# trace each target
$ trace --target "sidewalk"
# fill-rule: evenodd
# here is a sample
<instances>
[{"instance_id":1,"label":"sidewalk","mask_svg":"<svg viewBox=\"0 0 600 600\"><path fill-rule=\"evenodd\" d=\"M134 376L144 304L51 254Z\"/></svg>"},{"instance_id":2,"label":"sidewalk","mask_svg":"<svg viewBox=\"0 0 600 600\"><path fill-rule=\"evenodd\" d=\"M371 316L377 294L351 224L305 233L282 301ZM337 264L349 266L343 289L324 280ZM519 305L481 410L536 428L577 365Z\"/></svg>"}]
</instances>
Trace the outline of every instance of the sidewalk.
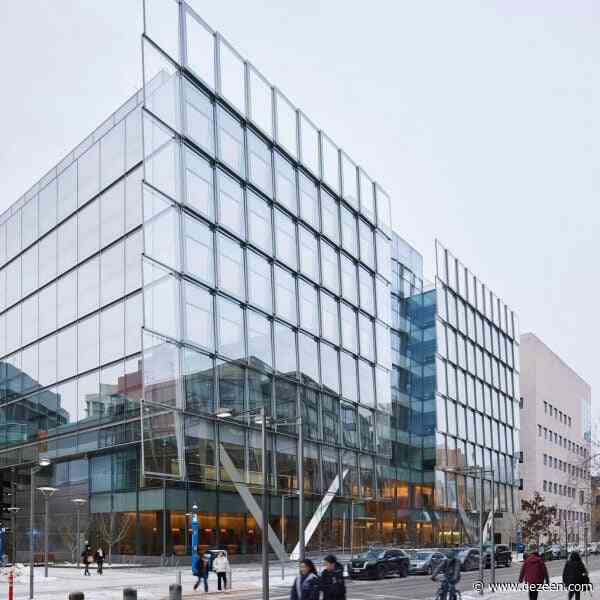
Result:
<instances>
[{"instance_id":1,"label":"sidewalk","mask_svg":"<svg viewBox=\"0 0 600 600\"><path fill-rule=\"evenodd\" d=\"M105 566L103 576L98 575L93 569L91 577L83 577L82 571L67 567L50 568L49 577L45 580L43 567L35 568L34 591L34 600L62 600L67 598L69 592L83 592L86 600L122 600L124 588L130 587L138 589L138 600L163 600L168 597L169 585L177 581L177 571L181 570L181 581L185 597L192 592L196 579L192 574L188 566L181 569L169 568L112 568ZM260 589L262 585L262 572L260 564L232 566L232 593ZM270 562L270 586L291 586L297 571L297 562L289 562L286 566L284 580L281 576L280 563ZM28 600L29 584L29 568L23 566L15 582L14 593L14 600ZM7 597L7 573L0 576L0 598ZM216 575L212 574L209 577L209 589L211 593L217 590Z\"/></svg>"}]
</instances>

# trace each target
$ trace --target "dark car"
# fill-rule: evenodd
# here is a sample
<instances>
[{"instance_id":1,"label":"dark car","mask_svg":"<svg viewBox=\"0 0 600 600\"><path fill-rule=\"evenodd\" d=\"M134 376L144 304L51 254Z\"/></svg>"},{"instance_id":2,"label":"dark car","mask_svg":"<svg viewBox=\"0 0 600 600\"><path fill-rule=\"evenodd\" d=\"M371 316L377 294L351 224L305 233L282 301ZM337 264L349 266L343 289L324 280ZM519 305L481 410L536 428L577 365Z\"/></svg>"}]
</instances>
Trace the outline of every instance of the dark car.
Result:
<instances>
[{"instance_id":1,"label":"dark car","mask_svg":"<svg viewBox=\"0 0 600 600\"><path fill-rule=\"evenodd\" d=\"M457 556L461 563L461 571L477 570L479 566L480 553L478 549L472 548L464 548L458 551Z\"/></svg>"},{"instance_id":2,"label":"dark car","mask_svg":"<svg viewBox=\"0 0 600 600\"><path fill-rule=\"evenodd\" d=\"M381 579L389 575L398 575L401 577L407 577L409 570L409 556L402 550L372 549L359 555L348 564L348 574L351 579L356 579L361 577Z\"/></svg>"},{"instance_id":3,"label":"dark car","mask_svg":"<svg viewBox=\"0 0 600 600\"><path fill-rule=\"evenodd\" d=\"M510 567L512 562L512 553L508 545L501 544L497 544L494 549L495 559L495 566L501 566ZM485 551L485 565L486 569L491 567L491 553L492 555L491 547L488 547Z\"/></svg>"},{"instance_id":4,"label":"dark car","mask_svg":"<svg viewBox=\"0 0 600 600\"><path fill-rule=\"evenodd\" d=\"M433 571L439 563L445 559L445 557L441 552L429 550L417 550L411 555L410 560L409 573L414 574L426 574L431 575Z\"/></svg>"}]
</instances>

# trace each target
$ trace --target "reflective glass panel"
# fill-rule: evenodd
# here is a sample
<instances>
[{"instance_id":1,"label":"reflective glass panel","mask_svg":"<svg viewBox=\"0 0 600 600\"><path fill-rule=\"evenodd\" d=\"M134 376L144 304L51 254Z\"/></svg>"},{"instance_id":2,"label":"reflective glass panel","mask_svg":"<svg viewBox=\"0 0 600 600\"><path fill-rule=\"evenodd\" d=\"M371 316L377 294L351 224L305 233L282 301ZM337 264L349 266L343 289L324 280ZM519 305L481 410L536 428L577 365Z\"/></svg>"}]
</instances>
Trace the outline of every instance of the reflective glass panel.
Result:
<instances>
[{"instance_id":1,"label":"reflective glass panel","mask_svg":"<svg viewBox=\"0 0 600 600\"><path fill-rule=\"evenodd\" d=\"M42 235L56 225L57 213L57 189L56 178L39 192L38 201L38 217L39 235Z\"/></svg>"},{"instance_id":2,"label":"reflective glass panel","mask_svg":"<svg viewBox=\"0 0 600 600\"><path fill-rule=\"evenodd\" d=\"M320 174L319 155L319 134L317 128L308 120L306 116L300 113L301 145L301 161L317 178Z\"/></svg>"},{"instance_id":3,"label":"reflective glass panel","mask_svg":"<svg viewBox=\"0 0 600 600\"><path fill-rule=\"evenodd\" d=\"M319 335L319 309L317 288L302 279L298 279L300 315L300 327L316 335Z\"/></svg>"},{"instance_id":4,"label":"reflective glass panel","mask_svg":"<svg viewBox=\"0 0 600 600\"><path fill-rule=\"evenodd\" d=\"M271 272L271 265L266 259L256 253L249 250L247 253L248 273L248 289L249 302L261 308L268 313L272 313L272 289L273 291Z\"/></svg>"},{"instance_id":5,"label":"reflective glass panel","mask_svg":"<svg viewBox=\"0 0 600 600\"><path fill-rule=\"evenodd\" d=\"M373 230L366 222L359 218L359 231L360 253L360 257L361 261L373 269L375 269L375 252L373 234Z\"/></svg>"},{"instance_id":6,"label":"reflective glass panel","mask_svg":"<svg viewBox=\"0 0 600 600\"><path fill-rule=\"evenodd\" d=\"M298 335L299 363L300 376L303 383L308 384L313 384L318 385L320 381L319 372L319 364L318 357L319 357L317 340L313 337L300 332Z\"/></svg>"},{"instance_id":7,"label":"reflective glass panel","mask_svg":"<svg viewBox=\"0 0 600 600\"><path fill-rule=\"evenodd\" d=\"M77 207L77 163L75 162L65 169L57 178L58 192L57 215L59 220L72 213Z\"/></svg>"},{"instance_id":8,"label":"reflective glass panel","mask_svg":"<svg viewBox=\"0 0 600 600\"><path fill-rule=\"evenodd\" d=\"M321 142L323 175L323 179L329 186L333 190L337 193L339 192L339 156L338 149L328 137L321 132Z\"/></svg>"},{"instance_id":9,"label":"reflective glass panel","mask_svg":"<svg viewBox=\"0 0 600 600\"><path fill-rule=\"evenodd\" d=\"M271 321L258 312L249 309L246 313L247 318L248 336L248 358L250 365L260 368L271 367L273 363L272 354L271 329Z\"/></svg>"},{"instance_id":10,"label":"reflective glass panel","mask_svg":"<svg viewBox=\"0 0 600 600\"><path fill-rule=\"evenodd\" d=\"M356 167L349 157L342 152L341 155L342 173L343 193L344 199L353 207L358 210L358 193L357 172Z\"/></svg>"},{"instance_id":11,"label":"reflective glass panel","mask_svg":"<svg viewBox=\"0 0 600 600\"><path fill-rule=\"evenodd\" d=\"M215 39L213 33L190 12L186 11L185 17L186 39L186 64L203 82L213 89L215 88Z\"/></svg>"},{"instance_id":12,"label":"reflective glass panel","mask_svg":"<svg viewBox=\"0 0 600 600\"><path fill-rule=\"evenodd\" d=\"M374 284L373 277L367 270L362 267L359 267L360 304L361 308L370 314L374 314Z\"/></svg>"},{"instance_id":13,"label":"reflective glass panel","mask_svg":"<svg viewBox=\"0 0 600 600\"><path fill-rule=\"evenodd\" d=\"M338 303L333 297L328 294L321 291L321 312L322 336L338 346L339 344L339 326Z\"/></svg>"},{"instance_id":14,"label":"reflective glass panel","mask_svg":"<svg viewBox=\"0 0 600 600\"><path fill-rule=\"evenodd\" d=\"M241 114L245 115L245 68L243 60L232 47L220 37L218 37L219 49L220 77L220 89L221 95L231 102L231 104L239 110Z\"/></svg>"},{"instance_id":15,"label":"reflective glass panel","mask_svg":"<svg viewBox=\"0 0 600 600\"><path fill-rule=\"evenodd\" d=\"M119 297L123 296L125 283L124 244L121 242L102 252L101 257L101 304L103 305L113 301Z\"/></svg>"},{"instance_id":16,"label":"reflective glass panel","mask_svg":"<svg viewBox=\"0 0 600 600\"><path fill-rule=\"evenodd\" d=\"M371 361L375 361L374 343L375 345L373 323L370 318L360 312L358 316L359 330L359 335L360 351L361 355Z\"/></svg>"},{"instance_id":17,"label":"reflective glass panel","mask_svg":"<svg viewBox=\"0 0 600 600\"><path fill-rule=\"evenodd\" d=\"M347 353L345 352L341 352L340 357L342 377L342 395L346 398L358 403L358 383L356 359Z\"/></svg>"},{"instance_id":18,"label":"reflective glass panel","mask_svg":"<svg viewBox=\"0 0 600 600\"><path fill-rule=\"evenodd\" d=\"M374 386L374 382L373 367L368 363L360 359L359 361L360 398L361 404L371 407L375 407Z\"/></svg>"},{"instance_id":19,"label":"reflective glass panel","mask_svg":"<svg viewBox=\"0 0 600 600\"><path fill-rule=\"evenodd\" d=\"M79 206L83 205L100 191L100 168L99 143L97 142L78 159L78 196Z\"/></svg>"},{"instance_id":20,"label":"reflective glass panel","mask_svg":"<svg viewBox=\"0 0 600 600\"><path fill-rule=\"evenodd\" d=\"M269 146L258 136L248 129L247 135L249 180L260 189L268 196L272 196L272 179L273 175L272 170L271 151Z\"/></svg>"},{"instance_id":21,"label":"reflective glass panel","mask_svg":"<svg viewBox=\"0 0 600 600\"><path fill-rule=\"evenodd\" d=\"M79 260L83 260L90 255L98 251L100 243L100 224L99 203L97 199L91 204L87 206L79 212L77 216L78 222L78 254Z\"/></svg>"},{"instance_id":22,"label":"reflective glass panel","mask_svg":"<svg viewBox=\"0 0 600 600\"><path fill-rule=\"evenodd\" d=\"M77 217L73 216L62 224L57 230L58 242L57 256L58 262L58 273L60 274L66 271L72 267L77 263ZM34 249L37 253L37 248Z\"/></svg>"},{"instance_id":23,"label":"reflective glass panel","mask_svg":"<svg viewBox=\"0 0 600 600\"><path fill-rule=\"evenodd\" d=\"M296 358L296 349L295 332L289 327L275 320L274 325L275 349L275 363L278 372L289 377L295 378L297 369Z\"/></svg>"},{"instance_id":24,"label":"reflective glass panel","mask_svg":"<svg viewBox=\"0 0 600 600\"><path fill-rule=\"evenodd\" d=\"M276 151L275 154L275 173L276 193L275 197L277 201L295 215L297 214L297 209L296 177L295 170L291 163Z\"/></svg>"},{"instance_id":25,"label":"reflective glass panel","mask_svg":"<svg viewBox=\"0 0 600 600\"><path fill-rule=\"evenodd\" d=\"M106 246L124 234L125 228L125 213L124 209L125 195L125 189L124 182L120 181L102 194L100 198L100 202L101 222L100 226L101 236L101 245Z\"/></svg>"},{"instance_id":26,"label":"reflective glass panel","mask_svg":"<svg viewBox=\"0 0 600 600\"><path fill-rule=\"evenodd\" d=\"M337 250L330 244L321 239L321 256L322 278L322 284L338 296L340 293L340 282L339 277L340 273L339 262L339 256Z\"/></svg>"},{"instance_id":27,"label":"reflective glass panel","mask_svg":"<svg viewBox=\"0 0 600 600\"><path fill-rule=\"evenodd\" d=\"M300 201L300 214L301 218L314 228L319 231L319 207L317 187L313 180L302 173L300 173L299 181Z\"/></svg>"},{"instance_id":28,"label":"reflective glass panel","mask_svg":"<svg viewBox=\"0 0 600 600\"><path fill-rule=\"evenodd\" d=\"M202 281L212 286L214 285L214 250L213 233L209 226L203 222L188 215L184 215L184 243L185 267L186 271Z\"/></svg>"},{"instance_id":29,"label":"reflective glass panel","mask_svg":"<svg viewBox=\"0 0 600 600\"><path fill-rule=\"evenodd\" d=\"M57 299L56 284L54 283L44 288L38 293L39 303L39 335L41 337L55 330L57 323Z\"/></svg>"},{"instance_id":30,"label":"reflective glass panel","mask_svg":"<svg viewBox=\"0 0 600 600\"><path fill-rule=\"evenodd\" d=\"M100 315L100 363L103 364L110 362L122 357L124 353L125 309L123 301L103 310Z\"/></svg>"},{"instance_id":31,"label":"reflective glass panel","mask_svg":"<svg viewBox=\"0 0 600 600\"><path fill-rule=\"evenodd\" d=\"M339 245L339 209L338 202L329 193L322 189L321 194L322 224L322 232L326 235L337 245Z\"/></svg>"},{"instance_id":32,"label":"reflective glass panel","mask_svg":"<svg viewBox=\"0 0 600 600\"><path fill-rule=\"evenodd\" d=\"M339 394L339 376L338 353L333 347L325 343L320 343L321 355L321 373L323 386L335 394Z\"/></svg>"},{"instance_id":33,"label":"reflective glass panel","mask_svg":"<svg viewBox=\"0 0 600 600\"><path fill-rule=\"evenodd\" d=\"M296 227L293 220L280 210L275 210L275 234L276 254L277 258L293 269L297 269Z\"/></svg>"},{"instance_id":34,"label":"reflective glass panel","mask_svg":"<svg viewBox=\"0 0 600 600\"><path fill-rule=\"evenodd\" d=\"M367 219L373 223L375 222L375 201L373 184L370 178L363 171L359 169L360 189L360 206L361 212Z\"/></svg>"},{"instance_id":35,"label":"reflective glass panel","mask_svg":"<svg viewBox=\"0 0 600 600\"><path fill-rule=\"evenodd\" d=\"M214 350L214 326L213 297L211 293L207 290L189 282L185 282L184 287L185 303L184 307L185 325L185 339L190 342L204 348L210 350Z\"/></svg>"},{"instance_id":36,"label":"reflective glass panel","mask_svg":"<svg viewBox=\"0 0 600 600\"><path fill-rule=\"evenodd\" d=\"M250 117L254 123L260 127L269 137L272 137L273 120L272 117L272 92L271 87L267 81L250 65L248 65L250 96Z\"/></svg>"},{"instance_id":37,"label":"reflective glass panel","mask_svg":"<svg viewBox=\"0 0 600 600\"><path fill-rule=\"evenodd\" d=\"M299 226L300 260L300 272L313 281L318 282L319 272L318 237L310 230L303 226Z\"/></svg>"},{"instance_id":38,"label":"reflective glass panel","mask_svg":"<svg viewBox=\"0 0 600 600\"><path fill-rule=\"evenodd\" d=\"M125 167L125 121L120 121L101 138L100 143L101 184L102 189L111 183L124 173Z\"/></svg>"},{"instance_id":39,"label":"reflective glass panel","mask_svg":"<svg viewBox=\"0 0 600 600\"><path fill-rule=\"evenodd\" d=\"M340 304L341 314L341 323L342 345L347 349L356 354L358 353L357 317L356 312L353 308L343 302Z\"/></svg>"},{"instance_id":40,"label":"reflective glass panel","mask_svg":"<svg viewBox=\"0 0 600 600\"><path fill-rule=\"evenodd\" d=\"M245 298L244 284L245 280L244 273L243 250L239 243L224 235L219 233L218 238L218 255L219 277L219 288L228 292L242 299Z\"/></svg>"},{"instance_id":41,"label":"reflective glass panel","mask_svg":"<svg viewBox=\"0 0 600 600\"><path fill-rule=\"evenodd\" d=\"M296 309L296 300L295 279L292 273L276 265L275 268L275 286L276 308L276 314L283 319L293 324L297 324Z\"/></svg>"},{"instance_id":42,"label":"reflective glass panel","mask_svg":"<svg viewBox=\"0 0 600 600\"><path fill-rule=\"evenodd\" d=\"M241 123L222 107L217 105L218 131L218 141L219 157L230 167L236 172L243 177L245 172L244 163L244 140L243 129Z\"/></svg>"},{"instance_id":43,"label":"reflective glass panel","mask_svg":"<svg viewBox=\"0 0 600 600\"><path fill-rule=\"evenodd\" d=\"M41 286L57 276L57 236L56 231L54 231L38 242L39 246L39 285Z\"/></svg>"},{"instance_id":44,"label":"reflective glass panel","mask_svg":"<svg viewBox=\"0 0 600 600\"><path fill-rule=\"evenodd\" d=\"M210 154L214 155L214 134L213 115L214 107L208 96L202 92L187 80L183 80L185 104L185 116L186 134L199 146L204 149Z\"/></svg>"},{"instance_id":45,"label":"reflective glass panel","mask_svg":"<svg viewBox=\"0 0 600 600\"><path fill-rule=\"evenodd\" d=\"M99 362L99 340L99 322L98 313L83 320L78 323L78 369L80 373L89 370L98 366Z\"/></svg>"},{"instance_id":46,"label":"reflective glass panel","mask_svg":"<svg viewBox=\"0 0 600 600\"><path fill-rule=\"evenodd\" d=\"M297 156L297 135L296 110L288 100L280 93L276 91L275 95L276 100L277 140L295 159Z\"/></svg>"},{"instance_id":47,"label":"reflective glass panel","mask_svg":"<svg viewBox=\"0 0 600 600\"><path fill-rule=\"evenodd\" d=\"M78 279L78 272L74 271L60 278L57 283L57 303L58 309L57 313L58 321L57 326L61 327L66 324L73 321L77 318L77 311L78 289L77 283Z\"/></svg>"},{"instance_id":48,"label":"reflective glass panel","mask_svg":"<svg viewBox=\"0 0 600 600\"><path fill-rule=\"evenodd\" d=\"M239 304L228 300L222 297L217 297L218 323L219 347L219 352L224 355L236 360L245 359L244 338L243 309Z\"/></svg>"},{"instance_id":49,"label":"reflective glass panel","mask_svg":"<svg viewBox=\"0 0 600 600\"><path fill-rule=\"evenodd\" d=\"M21 288L22 296L24 297L37 288L38 284L38 246L35 245L21 255L21 267L22 275ZM61 239L59 233L59 240ZM60 251L59 253L59 260L60 258Z\"/></svg>"},{"instance_id":50,"label":"reflective glass panel","mask_svg":"<svg viewBox=\"0 0 600 600\"><path fill-rule=\"evenodd\" d=\"M218 177L218 217L221 224L232 231L238 238L245 239L244 199L243 188L236 180L219 170L217 173Z\"/></svg>"},{"instance_id":51,"label":"reflective glass panel","mask_svg":"<svg viewBox=\"0 0 600 600\"><path fill-rule=\"evenodd\" d=\"M247 194L248 226L248 240L271 256L273 252L271 205L249 189L248 189Z\"/></svg>"},{"instance_id":52,"label":"reflective glass panel","mask_svg":"<svg viewBox=\"0 0 600 600\"><path fill-rule=\"evenodd\" d=\"M350 258L342 254L340 258L341 260L341 272L342 294L346 300L356 305L358 304L357 272L356 265Z\"/></svg>"},{"instance_id":53,"label":"reflective glass panel","mask_svg":"<svg viewBox=\"0 0 600 600\"><path fill-rule=\"evenodd\" d=\"M78 287L78 315L82 316L98 308L100 300L100 257L96 257L79 266L78 271L77 283Z\"/></svg>"}]
</instances>

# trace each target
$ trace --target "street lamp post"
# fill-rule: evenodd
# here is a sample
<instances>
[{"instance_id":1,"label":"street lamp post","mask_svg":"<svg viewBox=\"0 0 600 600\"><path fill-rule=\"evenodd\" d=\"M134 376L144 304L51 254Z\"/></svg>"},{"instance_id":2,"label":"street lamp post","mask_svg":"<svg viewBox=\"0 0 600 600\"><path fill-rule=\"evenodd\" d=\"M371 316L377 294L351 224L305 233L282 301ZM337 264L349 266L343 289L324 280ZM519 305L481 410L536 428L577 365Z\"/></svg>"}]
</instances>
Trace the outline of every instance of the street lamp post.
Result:
<instances>
[{"instance_id":1,"label":"street lamp post","mask_svg":"<svg viewBox=\"0 0 600 600\"><path fill-rule=\"evenodd\" d=\"M77 563L77 568L80 569L80 557L81 553L80 540L80 515L82 506L88 501L82 498L75 498L71 500L76 506L76 541Z\"/></svg>"},{"instance_id":2,"label":"street lamp post","mask_svg":"<svg viewBox=\"0 0 600 600\"><path fill-rule=\"evenodd\" d=\"M44 560L44 577L47 578L48 576L48 528L49 506L49 501L52 496L58 489L53 487L48 486L47 486L37 488L43 494L44 498Z\"/></svg>"},{"instance_id":3,"label":"street lamp post","mask_svg":"<svg viewBox=\"0 0 600 600\"><path fill-rule=\"evenodd\" d=\"M35 476L41 469L50 465L50 460L47 458L42 458L37 465L31 468L30 477L30 552L29 595L29 599L33 600L34 596L34 564L35 554L34 531L35 522L34 520L35 498Z\"/></svg>"},{"instance_id":4,"label":"street lamp post","mask_svg":"<svg viewBox=\"0 0 600 600\"><path fill-rule=\"evenodd\" d=\"M20 507L12 506L7 509L11 514L12 541L12 545L11 560L13 567L16 562L16 515L21 509ZM13 494L13 503L15 502L15 498Z\"/></svg>"}]
</instances>

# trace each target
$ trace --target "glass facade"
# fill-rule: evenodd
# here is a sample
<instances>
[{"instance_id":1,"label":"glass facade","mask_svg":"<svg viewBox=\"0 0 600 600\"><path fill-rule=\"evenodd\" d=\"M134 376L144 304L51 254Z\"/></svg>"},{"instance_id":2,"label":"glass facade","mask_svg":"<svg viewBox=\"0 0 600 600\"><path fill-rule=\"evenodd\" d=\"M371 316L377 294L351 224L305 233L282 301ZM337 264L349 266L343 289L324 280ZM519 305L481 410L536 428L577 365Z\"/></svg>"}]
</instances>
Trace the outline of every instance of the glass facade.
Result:
<instances>
[{"instance_id":1,"label":"glass facade","mask_svg":"<svg viewBox=\"0 0 600 600\"><path fill-rule=\"evenodd\" d=\"M17 506L26 506L29 465L39 457L50 457L54 464L39 475L60 490L52 499L57 524L50 541L57 552L68 553L72 497L85 497L85 534L102 536L103 520L113 513L123 534L114 551L123 554L155 555L190 552L187 514L194 503L200 507L201 545L224 545L234 554L260 551L260 530L233 485L243 483L252 490L262 482L260 434L251 418L215 419L217 410L241 411L262 408L288 425L270 428L268 440L270 521L277 532L285 521L288 543L298 539L297 498L289 499L285 516L281 514L280 495L298 492L298 461L303 461L307 522L336 478L335 497L308 547L338 546L349 542L348 519L354 503L356 546L375 542L449 543L447 514L461 515L456 503L463 482L446 480L445 465L490 460L498 475L498 497L509 507L518 416L511 413L518 389L517 346L511 313L473 278L467 292L451 256L438 248L445 261L433 287L424 282L421 255L392 232L390 199L384 191L276 88L183 2L146 0L143 42L144 87L0 218L0 471L7 485L18 485ZM303 420L304 454L298 455L297 417ZM222 465L223 450L235 465L239 482ZM17 549L25 551L27 540L24 520ZM490 437L473 437L478 426Z\"/></svg>"}]
</instances>

